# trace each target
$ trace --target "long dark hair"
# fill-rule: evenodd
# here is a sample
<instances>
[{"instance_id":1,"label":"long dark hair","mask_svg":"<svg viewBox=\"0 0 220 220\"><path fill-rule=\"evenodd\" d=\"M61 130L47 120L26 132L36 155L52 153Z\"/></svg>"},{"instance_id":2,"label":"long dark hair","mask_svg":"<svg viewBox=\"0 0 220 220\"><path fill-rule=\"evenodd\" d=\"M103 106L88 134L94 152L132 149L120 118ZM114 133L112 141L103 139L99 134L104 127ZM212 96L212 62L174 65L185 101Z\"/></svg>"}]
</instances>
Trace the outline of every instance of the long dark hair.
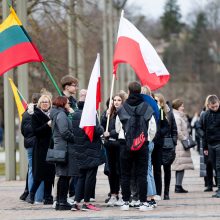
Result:
<instances>
[{"instance_id":1,"label":"long dark hair","mask_svg":"<svg viewBox=\"0 0 220 220\"><path fill-rule=\"evenodd\" d=\"M119 93L119 94L114 95L112 101L112 105L110 111L110 118L112 118L117 114L117 110L114 105L114 98L117 96L121 98L122 102L123 105L124 101L125 100L123 95Z\"/></svg>"}]
</instances>

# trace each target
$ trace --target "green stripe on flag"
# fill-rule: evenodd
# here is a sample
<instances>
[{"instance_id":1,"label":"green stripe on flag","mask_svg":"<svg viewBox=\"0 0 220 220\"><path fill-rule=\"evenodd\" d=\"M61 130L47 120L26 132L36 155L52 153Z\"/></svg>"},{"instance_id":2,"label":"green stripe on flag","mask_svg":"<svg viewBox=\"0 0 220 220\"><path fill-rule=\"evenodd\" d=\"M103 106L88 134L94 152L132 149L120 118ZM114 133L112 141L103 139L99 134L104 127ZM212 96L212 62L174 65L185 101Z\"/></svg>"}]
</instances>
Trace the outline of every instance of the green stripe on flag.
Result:
<instances>
[{"instance_id":1,"label":"green stripe on flag","mask_svg":"<svg viewBox=\"0 0 220 220\"><path fill-rule=\"evenodd\" d=\"M26 42L29 42L29 40L25 33L24 33L22 28L20 26L16 25L14 26L12 26L9 28L0 33L0 52L2 52L15 45Z\"/></svg>"}]
</instances>

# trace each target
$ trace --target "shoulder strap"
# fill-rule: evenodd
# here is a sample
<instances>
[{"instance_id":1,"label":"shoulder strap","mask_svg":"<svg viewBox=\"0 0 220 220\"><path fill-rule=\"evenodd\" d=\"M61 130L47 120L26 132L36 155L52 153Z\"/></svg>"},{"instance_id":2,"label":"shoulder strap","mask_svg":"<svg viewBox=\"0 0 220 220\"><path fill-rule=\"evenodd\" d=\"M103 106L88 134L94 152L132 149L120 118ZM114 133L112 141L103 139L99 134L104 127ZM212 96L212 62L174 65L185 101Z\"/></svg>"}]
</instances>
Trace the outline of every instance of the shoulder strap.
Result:
<instances>
[{"instance_id":1,"label":"shoulder strap","mask_svg":"<svg viewBox=\"0 0 220 220\"><path fill-rule=\"evenodd\" d=\"M52 121L51 127L52 131L52 136L54 134L55 124L56 120L58 116L59 112L55 115L55 116L53 120Z\"/></svg>"}]
</instances>

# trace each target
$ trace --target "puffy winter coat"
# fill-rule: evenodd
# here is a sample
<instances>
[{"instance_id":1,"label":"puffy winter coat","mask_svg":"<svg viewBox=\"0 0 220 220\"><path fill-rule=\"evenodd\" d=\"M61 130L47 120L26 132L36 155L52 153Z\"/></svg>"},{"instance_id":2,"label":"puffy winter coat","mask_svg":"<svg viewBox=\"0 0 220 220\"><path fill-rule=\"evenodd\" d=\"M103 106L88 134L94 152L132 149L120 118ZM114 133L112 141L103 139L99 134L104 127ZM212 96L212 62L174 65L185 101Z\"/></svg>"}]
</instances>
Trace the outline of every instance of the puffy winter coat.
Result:
<instances>
[{"instance_id":1,"label":"puffy winter coat","mask_svg":"<svg viewBox=\"0 0 220 220\"><path fill-rule=\"evenodd\" d=\"M194 169L194 168L191 156L190 150L184 150L181 140L185 140L187 139L189 135L187 127L187 119L184 113L181 112L174 109L173 111L175 119L177 126L178 136L176 150L176 157L172 165L172 169L176 171L187 170L189 170Z\"/></svg>"},{"instance_id":2,"label":"puffy winter coat","mask_svg":"<svg viewBox=\"0 0 220 220\"><path fill-rule=\"evenodd\" d=\"M93 140L92 142L91 142L83 129L79 128L80 120L82 115L82 111L84 104L84 102L80 102L79 101L78 106L79 109L74 112L73 115L73 133L75 137L74 145L73 145L76 156L76 161L79 169L87 169L96 167L104 163L104 156L103 151L101 147L101 139L100 137L102 133L103 135L104 130L102 126L100 126L98 120L96 121L96 125L94 129Z\"/></svg>"}]
</instances>

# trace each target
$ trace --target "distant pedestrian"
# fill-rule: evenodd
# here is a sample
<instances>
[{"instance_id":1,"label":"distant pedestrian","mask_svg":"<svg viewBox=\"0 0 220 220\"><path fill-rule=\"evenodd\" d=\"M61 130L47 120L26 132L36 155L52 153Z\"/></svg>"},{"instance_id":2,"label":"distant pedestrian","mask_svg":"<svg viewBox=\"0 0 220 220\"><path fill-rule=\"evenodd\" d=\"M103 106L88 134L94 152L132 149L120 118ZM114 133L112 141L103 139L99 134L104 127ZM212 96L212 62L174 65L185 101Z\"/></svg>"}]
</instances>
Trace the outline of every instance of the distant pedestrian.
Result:
<instances>
[{"instance_id":1,"label":"distant pedestrian","mask_svg":"<svg viewBox=\"0 0 220 220\"><path fill-rule=\"evenodd\" d=\"M211 159L213 166L214 167L215 167L217 179L217 185L218 189L216 194L212 196L220 199L220 128L220 107L219 98L215 95L210 95L207 101L209 110L206 111L203 116L203 120L201 120L201 126L204 132L203 141L204 154L209 156L208 157L210 161Z\"/></svg>"},{"instance_id":2,"label":"distant pedestrian","mask_svg":"<svg viewBox=\"0 0 220 220\"><path fill-rule=\"evenodd\" d=\"M183 188L182 185L185 170L190 170L194 169L194 168L191 156L190 150L185 150L181 141L186 140L189 136L188 124L188 120L184 112L184 102L180 99L176 99L172 101L173 112L177 126L178 136L176 150L176 157L173 163L172 167L175 172L176 170L176 179L175 192L178 193L188 193L188 191Z\"/></svg>"}]
</instances>

